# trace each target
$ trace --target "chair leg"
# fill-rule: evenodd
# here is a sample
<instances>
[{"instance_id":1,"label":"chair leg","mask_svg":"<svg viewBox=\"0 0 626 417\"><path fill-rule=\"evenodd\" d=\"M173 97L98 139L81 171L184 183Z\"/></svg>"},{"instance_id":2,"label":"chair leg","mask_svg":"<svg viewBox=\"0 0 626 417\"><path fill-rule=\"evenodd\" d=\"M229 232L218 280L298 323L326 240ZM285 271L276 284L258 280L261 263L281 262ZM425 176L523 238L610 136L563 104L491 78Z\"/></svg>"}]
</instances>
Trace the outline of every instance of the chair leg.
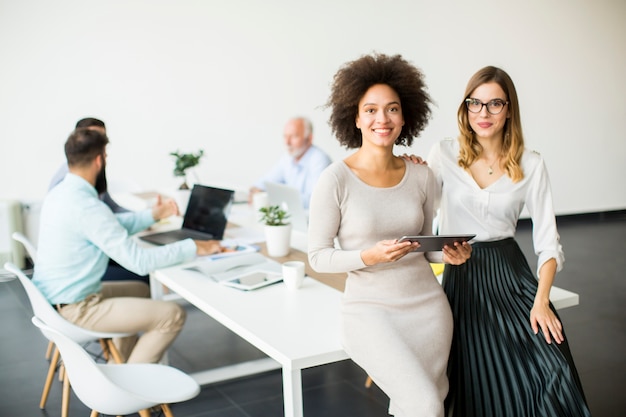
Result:
<instances>
[{"instance_id":1,"label":"chair leg","mask_svg":"<svg viewBox=\"0 0 626 417\"><path fill-rule=\"evenodd\" d=\"M54 352L51 359L47 376L43 390L40 402L40 409L44 409L46 404L47 400L52 384L58 363L60 355L58 349L54 345Z\"/></svg>"},{"instance_id":2,"label":"chair leg","mask_svg":"<svg viewBox=\"0 0 626 417\"><path fill-rule=\"evenodd\" d=\"M59 364L58 371L58 378L60 382L62 382L64 381L65 371L64 365L62 361L62 359Z\"/></svg>"},{"instance_id":3,"label":"chair leg","mask_svg":"<svg viewBox=\"0 0 626 417\"><path fill-rule=\"evenodd\" d=\"M54 343L51 341L49 341L45 355L45 359L48 360L50 360L52 352L54 347Z\"/></svg>"},{"instance_id":4,"label":"chair leg","mask_svg":"<svg viewBox=\"0 0 626 417\"><path fill-rule=\"evenodd\" d=\"M97 410L92 410L91 415L90 413L90 417L97 417L99 416L99 412L95 411Z\"/></svg>"},{"instance_id":5,"label":"chair leg","mask_svg":"<svg viewBox=\"0 0 626 417\"><path fill-rule=\"evenodd\" d=\"M125 362L124 357L123 359L121 355L114 343L112 339L106 339L105 343L107 352L112 356L115 363L120 364Z\"/></svg>"},{"instance_id":6,"label":"chair leg","mask_svg":"<svg viewBox=\"0 0 626 417\"><path fill-rule=\"evenodd\" d=\"M141 416L139 417L151 417L151 413L149 409L143 409L145 410L141 410L137 413Z\"/></svg>"},{"instance_id":7,"label":"chair leg","mask_svg":"<svg viewBox=\"0 0 626 417\"><path fill-rule=\"evenodd\" d=\"M62 405L61 416L64 417L68 417L69 413L70 390L70 382L66 372L65 373L63 383L62 401Z\"/></svg>"},{"instance_id":8,"label":"chair leg","mask_svg":"<svg viewBox=\"0 0 626 417\"><path fill-rule=\"evenodd\" d=\"M99 342L101 346L103 354L104 359L108 362L109 358L109 352L108 348L107 339L99 339Z\"/></svg>"},{"instance_id":9,"label":"chair leg","mask_svg":"<svg viewBox=\"0 0 626 417\"><path fill-rule=\"evenodd\" d=\"M373 382L372 378L368 375L366 380L365 382L365 386L366 388L370 388Z\"/></svg>"},{"instance_id":10,"label":"chair leg","mask_svg":"<svg viewBox=\"0 0 626 417\"><path fill-rule=\"evenodd\" d=\"M165 417L174 417L172 412L168 404L162 404L161 406L163 413Z\"/></svg>"}]
</instances>

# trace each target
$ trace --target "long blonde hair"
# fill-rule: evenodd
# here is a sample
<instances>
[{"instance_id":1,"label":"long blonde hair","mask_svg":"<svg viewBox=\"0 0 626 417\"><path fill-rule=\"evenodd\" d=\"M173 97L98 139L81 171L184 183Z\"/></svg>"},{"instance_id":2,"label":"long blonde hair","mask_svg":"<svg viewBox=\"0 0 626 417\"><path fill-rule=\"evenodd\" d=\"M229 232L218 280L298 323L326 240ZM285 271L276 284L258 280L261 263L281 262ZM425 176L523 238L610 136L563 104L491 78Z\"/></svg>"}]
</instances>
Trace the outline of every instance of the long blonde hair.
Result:
<instances>
[{"instance_id":1,"label":"long blonde hair","mask_svg":"<svg viewBox=\"0 0 626 417\"><path fill-rule=\"evenodd\" d=\"M497 83L507 96L509 116L505 123L501 154L504 170L514 183L520 181L524 176L520 163L524 148L524 143L519 110L519 102L515 87L509 75L502 69L492 66L488 66L481 69L472 76L467 85L464 97L458 109L457 115L458 119L460 151L458 161L459 166L467 170L479 156L483 149L479 142L477 141L469 123L468 112L465 101L477 87L486 83L493 82Z\"/></svg>"}]
</instances>

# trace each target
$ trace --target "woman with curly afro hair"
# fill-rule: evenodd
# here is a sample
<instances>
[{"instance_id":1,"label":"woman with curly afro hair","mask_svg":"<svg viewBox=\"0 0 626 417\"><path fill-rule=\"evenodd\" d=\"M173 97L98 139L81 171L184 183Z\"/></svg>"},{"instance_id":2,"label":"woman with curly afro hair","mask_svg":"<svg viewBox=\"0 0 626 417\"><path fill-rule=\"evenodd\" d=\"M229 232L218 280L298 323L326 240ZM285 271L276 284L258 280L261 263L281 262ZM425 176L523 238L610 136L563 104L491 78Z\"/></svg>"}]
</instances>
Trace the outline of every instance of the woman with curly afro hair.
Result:
<instances>
[{"instance_id":1,"label":"woman with curly afro hair","mask_svg":"<svg viewBox=\"0 0 626 417\"><path fill-rule=\"evenodd\" d=\"M396 240L403 235L432 235L433 206L438 191L434 175L427 166L406 161L393 155L394 145L409 145L428 123L431 102L420 70L398 55L373 54L347 63L335 75L328 104L331 109L330 124L340 144L356 151L343 160L331 164L321 175L311 198L309 232L309 262L317 272L348 273L341 309L341 342L346 352L390 398L389 413L396 416L443 417L443 400L448 392L446 369L452 334L452 316L449 305L424 253L416 250L420 244ZM467 244L456 244L432 255L456 265L464 263L470 256L471 247Z\"/></svg>"}]
</instances>

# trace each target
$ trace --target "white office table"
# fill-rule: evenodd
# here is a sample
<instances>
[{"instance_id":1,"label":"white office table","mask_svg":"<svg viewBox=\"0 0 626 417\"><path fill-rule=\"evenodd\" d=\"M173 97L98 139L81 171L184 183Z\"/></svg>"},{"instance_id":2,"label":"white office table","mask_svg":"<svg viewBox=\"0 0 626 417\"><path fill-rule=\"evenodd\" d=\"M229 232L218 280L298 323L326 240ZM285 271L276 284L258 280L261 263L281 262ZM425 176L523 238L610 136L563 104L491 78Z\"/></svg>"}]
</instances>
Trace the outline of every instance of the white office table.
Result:
<instances>
[{"instance_id":1,"label":"white office table","mask_svg":"<svg viewBox=\"0 0 626 417\"><path fill-rule=\"evenodd\" d=\"M245 292L218 284L198 272L188 271L179 266L160 270L153 273L154 278L266 354L268 358L191 374L201 385L276 369L282 368L283 378L284 412L286 417L303 417L301 369L348 359L347 355L340 346L338 319L341 293L336 290L309 277L305 280L300 290L289 291L282 282L253 292Z\"/></svg>"}]
</instances>

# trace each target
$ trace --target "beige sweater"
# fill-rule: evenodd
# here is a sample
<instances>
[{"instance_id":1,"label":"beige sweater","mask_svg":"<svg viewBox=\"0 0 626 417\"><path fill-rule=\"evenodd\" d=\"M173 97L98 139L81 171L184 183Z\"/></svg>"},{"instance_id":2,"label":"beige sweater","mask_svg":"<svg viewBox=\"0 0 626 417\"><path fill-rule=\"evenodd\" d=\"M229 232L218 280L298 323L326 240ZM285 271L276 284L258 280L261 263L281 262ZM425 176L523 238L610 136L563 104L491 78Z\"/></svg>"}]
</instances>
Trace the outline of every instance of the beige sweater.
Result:
<instances>
[{"instance_id":1,"label":"beige sweater","mask_svg":"<svg viewBox=\"0 0 626 417\"><path fill-rule=\"evenodd\" d=\"M404 235L431 234L436 183L432 171L426 166L407 163L404 178L395 187L379 188L370 186L361 181L341 160L329 166L321 175L311 198L309 229L309 261L314 270L321 272L348 272L348 277L342 303L341 320L341 340L345 350L357 364L364 368L377 384L391 398L390 413L397 416L443 416L443 403L448 387L446 375L447 360L452 333L452 318L448 302L423 253L414 252L395 262L368 266L361 261L360 252L381 240L394 239ZM336 237L340 248L333 244Z\"/></svg>"}]
</instances>

